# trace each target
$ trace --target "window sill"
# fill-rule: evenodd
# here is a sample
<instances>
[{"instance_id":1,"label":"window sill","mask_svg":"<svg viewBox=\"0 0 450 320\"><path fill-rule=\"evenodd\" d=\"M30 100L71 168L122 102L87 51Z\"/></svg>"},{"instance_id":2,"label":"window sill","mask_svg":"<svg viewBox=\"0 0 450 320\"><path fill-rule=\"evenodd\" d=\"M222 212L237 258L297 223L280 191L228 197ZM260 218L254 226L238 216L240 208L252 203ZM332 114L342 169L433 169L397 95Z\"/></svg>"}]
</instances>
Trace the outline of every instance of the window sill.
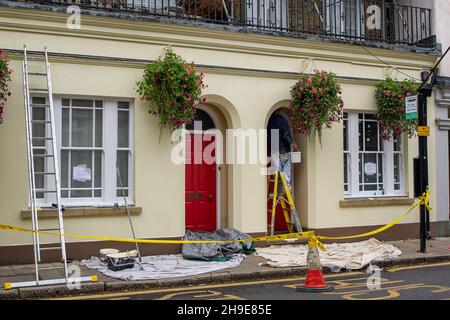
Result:
<instances>
[{"instance_id":1,"label":"window sill","mask_svg":"<svg viewBox=\"0 0 450 320\"><path fill-rule=\"evenodd\" d=\"M404 197L380 197L378 198L357 198L341 200L339 204L340 208L350 208L367 207L390 206L404 206L413 204L415 200L414 198Z\"/></svg>"},{"instance_id":2,"label":"window sill","mask_svg":"<svg viewBox=\"0 0 450 320\"><path fill-rule=\"evenodd\" d=\"M112 207L101 208L99 207L66 207L63 213L64 218L85 217L95 217L118 216L123 216L127 215L127 211L125 207L116 208ZM44 209L39 211L39 219L49 219L58 218L57 211L50 209ZM141 207L129 207L131 215L139 215L143 212ZM22 219L26 220L31 219L31 210L22 210L21 215Z\"/></svg>"}]
</instances>

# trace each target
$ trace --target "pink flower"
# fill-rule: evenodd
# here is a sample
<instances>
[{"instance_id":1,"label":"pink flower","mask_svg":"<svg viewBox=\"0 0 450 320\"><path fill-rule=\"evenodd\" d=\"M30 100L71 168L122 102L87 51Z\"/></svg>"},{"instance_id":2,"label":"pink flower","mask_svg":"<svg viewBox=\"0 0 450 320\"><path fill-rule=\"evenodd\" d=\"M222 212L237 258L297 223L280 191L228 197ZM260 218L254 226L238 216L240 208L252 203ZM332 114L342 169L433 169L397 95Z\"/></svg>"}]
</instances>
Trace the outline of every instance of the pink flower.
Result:
<instances>
[{"instance_id":1,"label":"pink flower","mask_svg":"<svg viewBox=\"0 0 450 320\"><path fill-rule=\"evenodd\" d=\"M308 84L309 83L312 83L312 78L309 76L307 79Z\"/></svg>"}]
</instances>

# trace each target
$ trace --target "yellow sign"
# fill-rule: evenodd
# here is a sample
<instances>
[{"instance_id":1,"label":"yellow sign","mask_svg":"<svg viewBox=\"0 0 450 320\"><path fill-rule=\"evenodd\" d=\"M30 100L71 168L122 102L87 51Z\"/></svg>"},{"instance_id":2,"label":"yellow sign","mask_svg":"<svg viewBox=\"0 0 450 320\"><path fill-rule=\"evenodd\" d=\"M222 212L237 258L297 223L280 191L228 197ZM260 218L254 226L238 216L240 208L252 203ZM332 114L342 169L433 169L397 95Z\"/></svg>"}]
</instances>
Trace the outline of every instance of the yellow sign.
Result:
<instances>
[{"instance_id":1,"label":"yellow sign","mask_svg":"<svg viewBox=\"0 0 450 320\"><path fill-rule=\"evenodd\" d=\"M430 136L430 127L428 126L419 126L418 129L418 135L421 136Z\"/></svg>"}]
</instances>

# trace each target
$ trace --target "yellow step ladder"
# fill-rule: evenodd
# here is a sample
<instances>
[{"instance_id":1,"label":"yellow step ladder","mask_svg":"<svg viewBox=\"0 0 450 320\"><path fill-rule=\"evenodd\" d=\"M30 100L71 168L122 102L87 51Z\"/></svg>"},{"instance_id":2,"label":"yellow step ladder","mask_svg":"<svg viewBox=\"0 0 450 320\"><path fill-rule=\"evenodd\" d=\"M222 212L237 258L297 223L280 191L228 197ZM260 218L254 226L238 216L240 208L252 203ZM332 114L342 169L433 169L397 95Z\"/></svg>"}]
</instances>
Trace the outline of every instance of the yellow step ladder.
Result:
<instances>
[{"instance_id":1,"label":"yellow step ladder","mask_svg":"<svg viewBox=\"0 0 450 320\"><path fill-rule=\"evenodd\" d=\"M282 171L275 171L275 173L271 175L268 175L268 182L267 186L268 190L268 199L272 199L272 207L268 210L271 214L271 222L268 228L271 236L273 236L275 231L275 226L276 208L279 202L280 203L285 219L289 233L298 232L303 232L302 229L297 212L285 175ZM273 190L271 190L271 185L273 185Z\"/></svg>"}]
</instances>

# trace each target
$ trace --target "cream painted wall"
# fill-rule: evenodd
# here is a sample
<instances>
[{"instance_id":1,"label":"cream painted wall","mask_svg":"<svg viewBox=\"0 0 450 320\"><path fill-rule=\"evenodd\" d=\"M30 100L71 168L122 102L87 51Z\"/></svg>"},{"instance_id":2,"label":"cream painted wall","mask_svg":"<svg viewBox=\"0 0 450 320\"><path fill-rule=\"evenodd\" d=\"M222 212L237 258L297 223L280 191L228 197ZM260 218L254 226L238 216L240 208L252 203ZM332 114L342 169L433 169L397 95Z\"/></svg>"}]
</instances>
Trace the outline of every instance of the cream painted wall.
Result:
<instances>
[{"instance_id":1,"label":"cream painted wall","mask_svg":"<svg viewBox=\"0 0 450 320\"><path fill-rule=\"evenodd\" d=\"M231 128L262 129L275 105L290 98L289 91L297 76L288 73L301 71L303 63L312 57L319 68L336 72L339 76L358 78L342 80L346 110L374 110L373 83L366 79L382 79L387 68L360 47L255 35L248 35L194 28L82 16L82 31L65 30L65 16L43 12L12 10L0 7L0 48L20 50L25 42L30 50L42 51L44 45L48 46L50 52L134 59L156 59L164 46L171 44L174 50L188 60L195 60L196 64L217 66L200 68L206 75L208 101L221 109ZM143 214L134 218L138 237L178 237L184 235L184 168L170 163L171 145L167 138L158 142L159 130L156 121L149 118L146 107L135 92L135 83L141 77L143 66L138 63L66 58L52 58L54 94L129 98L134 100L135 169L134 180L136 205L143 208ZM339 201L343 199L342 144L342 125L336 124L332 130L324 133L322 149L314 138L303 143L307 166L306 178L301 177L307 184L307 203L299 207L308 209L301 213L310 228L371 225L383 224L398 216L406 207L339 209ZM5 122L0 127L0 223L29 227L30 221L20 219L20 210L27 208L27 170L20 55L12 55L13 79L11 85L13 96L6 106ZM232 205L229 211L232 226L246 232L266 232L266 178L260 174L261 165L235 165L232 170L233 184L229 186ZM111 236L130 236L126 217L89 218L69 218L65 220L67 232ZM371 48L373 52L389 63L418 78L421 70L433 65L435 56ZM14 233L0 232L0 245L29 244L31 236ZM409 165L416 154L415 141L410 141L408 159ZM265 73L261 72L230 70L222 67L236 67L272 71ZM434 157L433 137L430 138L430 155ZM435 172L430 168L432 186ZM411 168L407 179L412 180ZM417 220L415 216L406 221Z\"/></svg>"}]
</instances>

